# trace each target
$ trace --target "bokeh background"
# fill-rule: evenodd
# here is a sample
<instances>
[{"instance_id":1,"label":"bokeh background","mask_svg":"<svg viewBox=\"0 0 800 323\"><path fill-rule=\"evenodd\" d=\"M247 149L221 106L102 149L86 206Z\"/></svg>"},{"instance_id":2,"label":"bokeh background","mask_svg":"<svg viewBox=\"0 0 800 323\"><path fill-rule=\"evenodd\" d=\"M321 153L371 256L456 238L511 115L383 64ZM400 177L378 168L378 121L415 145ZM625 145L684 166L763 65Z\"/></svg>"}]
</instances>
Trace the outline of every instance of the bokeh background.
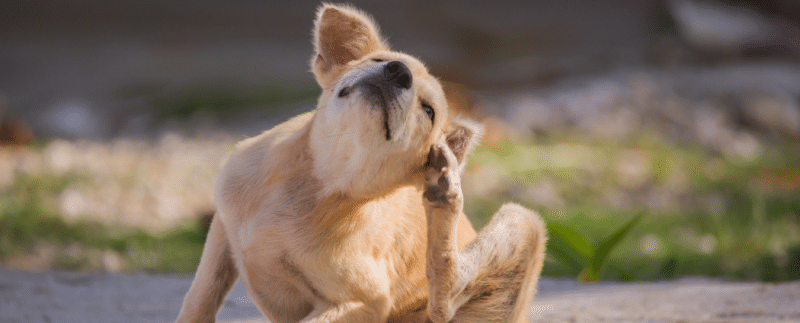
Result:
<instances>
[{"instance_id":1,"label":"bokeh background","mask_svg":"<svg viewBox=\"0 0 800 323\"><path fill-rule=\"evenodd\" d=\"M445 83L452 109L485 123L487 132L482 144L472 156L464 180L466 211L479 228L504 201L515 201L542 212L552 229L544 275L613 280L651 280L690 276L769 281L800 279L800 2L789 0L446 1L351 1L374 16L394 48L420 57ZM217 172L235 143L299 113L312 110L319 90L307 65L312 51L310 33L317 1L194 1L4 0L0 5L0 266L24 270L62 269L119 272L194 273L213 211L212 193ZM587 277L586 268L600 268Z\"/></svg>"}]
</instances>

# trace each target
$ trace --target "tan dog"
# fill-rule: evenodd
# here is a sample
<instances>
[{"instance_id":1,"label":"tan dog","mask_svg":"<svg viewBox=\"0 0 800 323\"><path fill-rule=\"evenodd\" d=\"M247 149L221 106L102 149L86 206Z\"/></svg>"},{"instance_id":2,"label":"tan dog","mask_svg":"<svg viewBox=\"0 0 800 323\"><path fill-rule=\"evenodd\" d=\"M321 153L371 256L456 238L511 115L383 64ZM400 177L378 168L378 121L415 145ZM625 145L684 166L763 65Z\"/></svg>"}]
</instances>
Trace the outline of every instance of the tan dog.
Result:
<instances>
[{"instance_id":1,"label":"tan dog","mask_svg":"<svg viewBox=\"0 0 800 323\"><path fill-rule=\"evenodd\" d=\"M186 296L177 322L212 322L237 276L241 278L256 306L273 322L527 322L527 309L536 288L545 250L545 227L537 214L513 203L503 206L485 228L477 235L462 211L460 175L468 153L476 144L480 129L474 122L448 118L448 108L441 85L416 58L390 50L370 18L353 7L324 5L318 11L314 35L316 52L310 64L323 91L315 111L300 115L258 136L239 143L219 177L216 195L217 209L194 281Z\"/></svg>"}]
</instances>

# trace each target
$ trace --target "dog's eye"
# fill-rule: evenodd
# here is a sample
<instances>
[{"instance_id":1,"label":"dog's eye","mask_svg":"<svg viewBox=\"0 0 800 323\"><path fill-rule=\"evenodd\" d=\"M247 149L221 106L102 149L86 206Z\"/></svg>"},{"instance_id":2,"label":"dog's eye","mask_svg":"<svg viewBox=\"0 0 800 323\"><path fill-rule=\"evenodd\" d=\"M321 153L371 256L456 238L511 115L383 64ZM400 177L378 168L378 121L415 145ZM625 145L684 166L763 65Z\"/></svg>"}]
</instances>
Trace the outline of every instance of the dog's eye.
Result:
<instances>
[{"instance_id":1,"label":"dog's eye","mask_svg":"<svg viewBox=\"0 0 800 323\"><path fill-rule=\"evenodd\" d=\"M428 115L432 122L433 122L435 115L435 111L429 104L423 103L421 104L423 109Z\"/></svg>"},{"instance_id":2,"label":"dog's eye","mask_svg":"<svg viewBox=\"0 0 800 323\"><path fill-rule=\"evenodd\" d=\"M378 58L375 58L371 60L374 62L383 62L386 60Z\"/></svg>"},{"instance_id":3,"label":"dog's eye","mask_svg":"<svg viewBox=\"0 0 800 323\"><path fill-rule=\"evenodd\" d=\"M348 87L344 87L339 91L338 96L339 98L344 97L348 95L350 91L350 88Z\"/></svg>"}]
</instances>

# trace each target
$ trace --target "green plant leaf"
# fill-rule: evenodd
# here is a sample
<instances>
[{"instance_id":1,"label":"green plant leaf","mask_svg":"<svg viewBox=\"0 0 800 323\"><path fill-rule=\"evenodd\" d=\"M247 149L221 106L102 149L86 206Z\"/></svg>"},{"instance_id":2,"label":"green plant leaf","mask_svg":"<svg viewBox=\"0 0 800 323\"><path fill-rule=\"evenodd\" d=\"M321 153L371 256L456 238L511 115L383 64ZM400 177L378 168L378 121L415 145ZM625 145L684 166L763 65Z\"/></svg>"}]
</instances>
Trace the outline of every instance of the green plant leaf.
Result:
<instances>
[{"instance_id":1,"label":"green plant leaf","mask_svg":"<svg viewBox=\"0 0 800 323\"><path fill-rule=\"evenodd\" d=\"M609 254L627 234L631 229L634 226L639 222L644 215L644 213L640 213L632 219L610 236L603 241L595 250L594 256L590 262L590 270L595 275L599 277L602 266Z\"/></svg>"},{"instance_id":2,"label":"green plant leaf","mask_svg":"<svg viewBox=\"0 0 800 323\"><path fill-rule=\"evenodd\" d=\"M566 225L554 224L548 224L548 230L551 235L557 237L565 243L581 257L582 257L585 262L590 264L593 258L595 251L595 247L588 242L582 235L571 227Z\"/></svg>"},{"instance_id":3,"label":"green plant leaf","mask_svg":"<svg viewBox=\"0 0 800 323\"><path fill-rule=\"evenodd\" d=\"M555 235L552 235L548 242L547 249L548 247L547 253L558 261L572 269L576 273L578 273L587 267L588 263L583 259L567 244L559 237Z\"/></svg>"}]
</instances>

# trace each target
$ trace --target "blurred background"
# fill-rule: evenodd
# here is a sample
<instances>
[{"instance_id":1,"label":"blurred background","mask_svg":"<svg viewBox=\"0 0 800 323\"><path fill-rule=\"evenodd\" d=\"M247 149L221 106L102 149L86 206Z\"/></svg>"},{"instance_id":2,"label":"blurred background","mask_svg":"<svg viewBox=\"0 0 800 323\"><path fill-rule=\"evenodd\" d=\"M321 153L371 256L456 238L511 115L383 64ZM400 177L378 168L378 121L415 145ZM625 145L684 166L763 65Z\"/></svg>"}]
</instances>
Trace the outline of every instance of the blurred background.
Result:
<instances>
[{"instance_id":1,"label":"blurred background","mask_svg":"<svg viewBox=\"0 0 800 323\"><path fill-rule=\"evenodd\" d=\"M763 281L800 280L800 2L789 0L748 0L478 1L351 1L374 16L395 49L418 56L444 81L452 109L483 122L488 130L482 144L471 157L464 183L466 210L477 227L483 226L503 201L515 201L542 212L552 229L544 275L611 280L652 280L691 276ZM319 90L307 65L312 51L310 36L317 1L194 1L4 0L0 12L0 266L25 270L63 269L117 272L194 273L214 208L212 190L224 158L238 140L255 135L296 114L314 109Z\"/></svg>"}]
</instances>

